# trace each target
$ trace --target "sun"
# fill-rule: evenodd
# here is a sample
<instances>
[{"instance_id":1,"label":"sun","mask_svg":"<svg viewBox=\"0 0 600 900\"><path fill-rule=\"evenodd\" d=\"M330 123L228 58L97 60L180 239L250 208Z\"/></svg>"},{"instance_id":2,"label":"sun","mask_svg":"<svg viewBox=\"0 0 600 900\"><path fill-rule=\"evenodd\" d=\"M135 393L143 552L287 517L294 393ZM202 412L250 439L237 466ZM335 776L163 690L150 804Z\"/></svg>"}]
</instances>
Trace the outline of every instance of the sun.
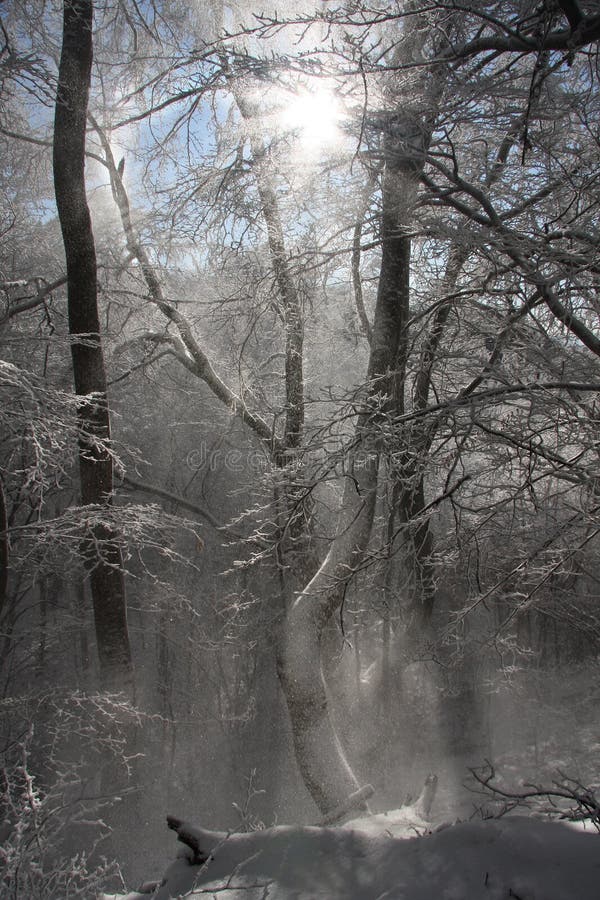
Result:
<instances>
[{"instance_id":1,"label":"sun","mask_svg":"<svg viewBox=\"0 0 600 900\"><path fill-rule=\"evenodd\" d=\"M280 125L284 132L296 135L304 150L313 153L330 149L342 140L341 121L343 117L341 104L334 91L328 85L319 85L313 89L303 88L293 92L287 92L282 102L279 117Z\"/></svg>"}]
</instances>

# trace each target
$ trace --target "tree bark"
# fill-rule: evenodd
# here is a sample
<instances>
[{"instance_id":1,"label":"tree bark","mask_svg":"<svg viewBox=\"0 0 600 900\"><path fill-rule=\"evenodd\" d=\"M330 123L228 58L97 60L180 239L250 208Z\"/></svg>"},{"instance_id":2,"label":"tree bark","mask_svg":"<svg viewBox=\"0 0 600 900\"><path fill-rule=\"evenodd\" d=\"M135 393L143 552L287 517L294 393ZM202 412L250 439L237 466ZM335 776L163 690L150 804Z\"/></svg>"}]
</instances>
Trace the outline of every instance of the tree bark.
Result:
<instances>
[{"instance_id":1,"label":"tree bark","mask_svg":"<svg viewBox=\"0 0 600 900\"><path fill-rule=\"evenodd\" d=\"M301 445L304 428L304 402L303 357L304 326L301 299L288 262L278 200L274 187L263 168L267 162L267 152L262 142L250 130L250 140L256 184L261 206L261 210L267 229L267 237L274 277L282 305L285 334L285 390L286 402L284 436L283 440L286 451L292 452ZM251 125L254 108L245 97L233 88L236 103L245 122Z\"/></svg>"},{"instance_id":2,"label":"tree bark","mask_svg":"<svg viewBox=\"0 0 600 900\"><path fill-rule=\"evenodd\" d=\"M372 340L372 328L365 308L364 301L360 268L361 258L361 242L364 223L375 188L375 178L371 175L364 190L361 207L358 214L353 233L353 240L351 262L351 275L356 309L362 330L370 346Z\"/></svg>"},{"instance_id":3,"label":"tree bark","mask_svg":"<svg viewBox=\"0 0 600 900\"><path fill-rule=\"evenodd\" d=\"M8 518L4 486L0 477L0 621L7 600L8 592L9 541L8 532Z\"/></svg>"},{"instance_id":4,"label":"tree bark","mask_svg":"<svg viewBox=\"0 0 600 900\"><path fill-rule=\"evenodd\" d=\"M93 52L92 36L93 4L90 0L65 0L62 45L55 112L53 158L55 194L65 250L67 273L68 312L75 391L82 398L79 410L79 466L82 504L110 507L113 488L113 462L107 445L110 438L109 408L97 302L97 271L94 239L85 188L85 147L87 111ZM121 555L113 525L106 523L94 526L85 550L94 612L96 637L102 683L106 688L132 690L133 672L127 623L125 589Z\"/></svg>"},{"instance_id":5,"label":"tree bark","mask_svg":"<svg viewBox=\"0 0 600 900\"><path fill-rule=\"evenodd\" d=\"M380 425L393 406L396 374L404 371L407 346L406 340L409 295L410 241L406 226L415 200L418 166L389 134L385 139L385 169L383 174L381 235L382 257L363 410L358 416L354 449L350 460L336 536L320 568L288 610L285 626L285 636L279 658L279 671L290 714L296 759L304 781L323 816L342 804L359 786L345 757L329 714L327 693L321 666L321 640L326 624L340 607L349 583L363 563L371 533L376 504L380 448Z\"/></svg>"},{"instance_id":6,"label":"tree bark","mask_svg":"<svg viewBox=\"0 0 600 900\"><path fill-rule=\"evenodd\" d=\"M435 566L433 561L434 539L429 516L426 512L424 462L427 458L440 421L435 419L431 424L422 426L412 447L408 448L408 462L401 480L394 485L393 520L396 510L400 511L411 545L410 561L414 575L414 594L411 608L414 614L413 630L423 631L432 616L437 588ZM439 354L439 348L453 303L452 296L464 265L471 253L467 245L454 244L450 251L442 286L442 299L435 312L431 329L424 342L419 369L415 378L413 410L423 412L427 407L431 393L433 369ZM499 181L504 173L509 154L521 133L526 121L526 116L518 116L500 144L493 164L485 180L486 187L491 187Z\"/></svg>"},{"instance_id":7,"label":"tree bark","mask_svg":"<svg viewBox=\"0 0 600 900\"><path fill-rule=\"evenodd\" d=\"M281 314L285 331L285 417L282 449L274 454L273 462L281 471L281 490L274 490L285 506L285 520L282 531L282 561L303 584L312 576L318 565L308 523L310 512L310 495L305 495L302 486L294 483L298 478L293 468L304 438L305 418L304 375L304 316L301 296L287 253L280 207L274 183L268 171L268 149L255 129L259 110L236 86L232 79L231 89L242 118L247 127L252 154L253 171L263 219L266 225L268 246L275 284L280 302Z\"/></svg>"},{"instance_id":8,"label":"tree bark","mask_svg":"<svg viewBox=\"0 0 600 900\"><path fill-rule=\"evenodd\" d=\"M324 628L342 604L347 586L365 560L375 514L383 424L403 410L408 343L411 244L410 229L419 182L431 137L434 116L445 82L441 71L428 81L419 74L413 82L410 101L405 86L389 95L390 112L381 118L384 165L381 186L382 204L380 234L382 253L363 409L357 419L354 448L350 458L337 534L320 568L288 610L284 642L278 663L291 718L296 758L304 780L324 816L356 790L357 783L342 750L329 714L326 688L322 672L320 646ZM423 44L430 27L420 19L397 52L399 58L422 61Z\"/></svg>"}]
</instances>

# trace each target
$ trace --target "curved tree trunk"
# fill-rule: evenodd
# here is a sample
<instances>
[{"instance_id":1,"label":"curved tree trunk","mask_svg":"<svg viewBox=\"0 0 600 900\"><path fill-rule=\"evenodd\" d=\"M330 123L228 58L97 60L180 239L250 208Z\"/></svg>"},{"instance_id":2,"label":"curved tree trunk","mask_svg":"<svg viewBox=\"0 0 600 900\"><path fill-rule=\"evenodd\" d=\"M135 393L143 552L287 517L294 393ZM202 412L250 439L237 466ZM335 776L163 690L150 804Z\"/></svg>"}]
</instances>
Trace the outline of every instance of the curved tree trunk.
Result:
<instances>
[{"instance_id":1,"label":"curved tree trunk","mask_svg":"<svg viewBox=\"0 0 600 900\"><path fill-rule=\"evenodd\" d=\"M97 302L97 277L95 245L86 195L84 166L87 109L93 50L92 41L93 3L89 0L65 0L63 38L55 113L53 159L55 194L65 250L67 270L68 311L75 390L82 399L79 409L80 434L79 443L79 463L82 505L110 505L113 488L113 462L106 445L110 438L109 408ZM105 688L130 691L132 686L132 664L127 624L125 591L121 554L113 527L107 522L93 527L91 538L85 549L92 597L101 677Z\"/></svg>"},{"instance_id":2,"label":"curved tree trunk","mask_svg":"<svg viewBox=\"0 0 600 900\"><path fill-rule=\"evenodd\" d=\"M322 565L288 610L279 664L282 684L290 712L297 761L303 777L318 807L325 814L356 790L356 781L342 751L329 714L326 689L322 673L320 645L324 627L341 606L348 583L365 560L376 506L382 424L402 410L408 348L411 237L410 230L420 177L423 170L436 110L445 82L441 69L429 80L418 68L409 97L405 84L389 92L389 113L381 117L384 163L381 190L382 209L380 235L382 253L377 298L370 339L370 354L363 412L358 417L353 455L350 459L337 534ZM429 27L423 16L416 16L413 26L395 52L399 58L422 63L422 51Z\"/></svg>"}]
</instances>

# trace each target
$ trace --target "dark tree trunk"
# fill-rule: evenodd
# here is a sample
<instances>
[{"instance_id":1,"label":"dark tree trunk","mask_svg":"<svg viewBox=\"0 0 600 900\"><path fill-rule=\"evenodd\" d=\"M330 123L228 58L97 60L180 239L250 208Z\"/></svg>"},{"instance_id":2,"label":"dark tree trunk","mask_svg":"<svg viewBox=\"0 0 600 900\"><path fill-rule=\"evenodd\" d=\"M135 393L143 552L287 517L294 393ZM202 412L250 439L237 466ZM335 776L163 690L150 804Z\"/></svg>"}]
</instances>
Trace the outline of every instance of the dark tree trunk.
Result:
<instances>
[{"instance_id":1,"label":"dark tree trunk","mask_svg":"<svg viewBox=\"0 0 600 900\"><path fill-rule=\"evenodd\" d=\"M103 505L109 510L113 486L113 462L106 445L110 437L109 413L97 301L97 272L94 240L85 188L85 149L87 110L93 50L92 43L93 0L65 0L63 39L55 113L53 167L56 200L65 249L67 271L68 311L75 390L82 400L79 410L80 431L79 460L82 505ZM86 550L102 682L108 688L130 690L132 683L132 664L127 625L125 591L120 550L113 527L107 522L95 525Z\"/></svg>"},{"instance_id":2,"label":"dark tree trunk","mask_svg":"<svg viewBox=\"0 0 600 900\"><path fill-rule=\"evenodd\" d=\"M8 536L8 519L5 495L2 481L0 478L0 618L7 600L8 585L9 545Z\"/></svg>"}]
</instances>

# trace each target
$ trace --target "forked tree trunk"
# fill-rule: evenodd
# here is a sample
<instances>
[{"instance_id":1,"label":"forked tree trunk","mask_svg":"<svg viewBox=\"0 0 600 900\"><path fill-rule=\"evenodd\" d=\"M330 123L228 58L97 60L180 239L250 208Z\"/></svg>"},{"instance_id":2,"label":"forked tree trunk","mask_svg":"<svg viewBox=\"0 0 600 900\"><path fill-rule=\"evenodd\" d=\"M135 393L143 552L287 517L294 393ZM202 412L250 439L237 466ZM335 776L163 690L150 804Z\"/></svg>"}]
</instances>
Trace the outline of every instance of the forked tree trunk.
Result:
<instances>
[{"instance_id":1,"label":"forked tree trunk","mask_svg":"<svg viewBox=\"0 0 600 900\"><path fill-rule=\"evenodd\" d=\"M79 410L79 464L82 505L102 505L109 511L113 486L113 461L106 447L110 437L108 399L97 302L97 275L95 245L86 195L84 167L87 110L93 50L92 42L93 0L65 0L63 38L55 113L53 163L56 200L65 249L67 272L68 312L75 391L82 398ZM130 692L132 685L132 664L127 624L125 590L120 549L114 529L108 522L91 526L92 534L85 548L93 606L101 677L105 687Z\"/></svg>"}]
</instances>

